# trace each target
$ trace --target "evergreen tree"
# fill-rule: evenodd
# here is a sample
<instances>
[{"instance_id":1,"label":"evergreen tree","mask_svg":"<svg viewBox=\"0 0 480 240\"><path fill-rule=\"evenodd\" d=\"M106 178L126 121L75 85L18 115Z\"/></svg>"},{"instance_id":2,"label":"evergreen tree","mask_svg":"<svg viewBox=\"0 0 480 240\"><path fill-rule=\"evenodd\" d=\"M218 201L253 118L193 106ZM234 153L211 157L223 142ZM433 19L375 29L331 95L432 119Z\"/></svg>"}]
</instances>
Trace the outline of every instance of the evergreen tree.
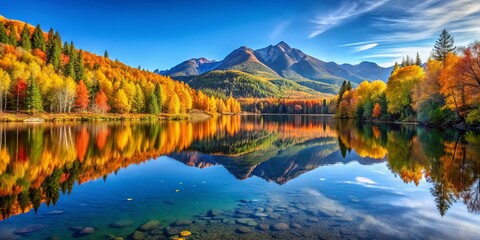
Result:
<instances>
[{"instance_id":1,"label":"evergreen tree","mask_svg":"<svg viewBox=\"0 0 480 240\"><path fill-rule=\"evenodd\" d=\"M27 109L30 113L34 113L38 112L43 111L43 105L42 98L39 87L37 85L31 77L28 84L27 93L27 100L26 98L27 104Z\"/></svg>"},{"instance_id":2,"label":"evergreen tree","mask_svg":"<svg viewBox=\"0 0 480 240\"><path fill-rule=\"evenodd\" d=\"M406 63L405 58L402 58L402 61L400 65L400 68L402 68L406 66Z\"/></svg>"},{"instance_id":3,"label":"evergreen tree","mask_svg":"<svg viewBox=\"0 0 480 240\"><path fill-rule=\"evenodd\" d=\"M399 66L397 62L395 62L395 64L392 70L391 74L394 74L392 73L399 69Z\"/></svg>"},{"instance_id":4,"label":"evergreen tree","mask_svg":"<svg viewBox=\"0 0 480 240\"><path fill-rule=\"evenodd\" d=\"M57 32L53 33L53 29L50 29L48 36L47 49L47 63L53 65L55 70L57 71L60 69L61 63L61 57L62 45L60 36Z\"/></svg>"},{"instance_id":5,"label":"evergreen tree","mask_svg":"<svg viewBox=\"0 0 480 240\"><path fill-rule=\"evenodd\" d=\"M405 66L411 66L412 65L412 61L410 57L409 56L408 54L405 61Z\"/></svg>"},{"instance_id":6,"label":"evergreen tree","mask_svg":"<svg viewBox=\"0 0 480 240\"><path fill-rule=\"evenodd\" d=\"M77 79L75 75L76 71L75 67L76 57L76 52L71 50L71 45L67 44L66 47L66 52L68 53L69 61L64 67L64 71L63 72L66 77L70 77L76 80L78 80Z\"/></svg>"},{"instance_id":7,"label":"evergreen tree","mask_svg":"<svg viewBox=\"0 0 480 240\"><path fill-rule=\"evenodd\" d=\"M158 83L155 86L154 94L156 95L157 103L160 112L164 111L163 110L163 107L165 98L164 93L162 86Z\"/></svg>"},{"instance_id":8,"label":"evergreen tree","mask_svg":"<svg viewBox=\"0 0 480 240\"><path fill-rule=\"evenodd\" d=\"M35 49L37 48L43 51L46 51L46 45L44 35L42 30L39 24L38 24L33 34L32 41L32 48Z\"/></svg>"},{"instance_id":9,"label":"evergreen tree","mask_svg":"<svg viewBox=\"0 0 480 240\"><path fill-rule=\"evenodd\" d=\"M16 37L17 33L16 30L13 24L11 24L9 28L9 38L8 42L10 45L17 46L18 44L17 35Z\"/></svg>"},{"instance_id":10,"label":"evergreen tree","mask_svg":"<svg viewBox=\"0 0 480 240\"><path fill-rule=\"evenodd\" d=\"M74 55L74 64L75 76L74 78L77 82L84 79L85 77L85 71L83 63L83 58L82 53L81 51Z\"/></svg>"},{"instance_id":11,"label":"evergreen tree","mask_svg":"<svg viewBox=\"0 0 480 240\"><path fill-rule=\"evenodd\" d=\"M8 38L7 32L5 26L0 21L0 43L3 43L8 44L9 39Z\"/></svg>"},{"instance_id":12,"label":"evergreen tree","mask_svg":"<svg viewBox=\"0 0 480 240\"><path fill-rule=\"evenodd\" d=\"M351 90L352 90L351 82L349 80L346 86L346 90L350 91Z\"/></svg>"},{"instance_id":13,"label":"evergreen tree","mask_svg":"<svg viewBox=\"0 0 480 240\"><path fill-rule=\"evenodd\" d=\"M133 100L133 108L135 112L140 113L144 112L145 99L143 91L139 84L136 84L135 88L136 90Z\"/></svg>"},{"instance_id":14,"label":"evergreen tree","mask_svg":"<svg viewBox=\"0 0 480 240\"><path fill-rule=\"evenodd\" d=\"M322 113L324 114L328 113L327 102L328 101L324 98L322 102Z\"/></svg>"},{"instance_id":15,"label":"evergreen tree","mask_svg":"<svg viewBox=\"0 0 480 240\"><path fill-rule=\"evenodd\" d=\"M337 108L342 100L343 94L345 93L347 85L346 81L343 81L343 82L339 90L337 104Z\"/></svg>"},{"instance_id":16,"label":"evergreen tree","mask_svg":"<svg viewBox=\"0 0 480 240\"><path fill-rule=\"evenodd\" d=\"M106 49L104 53L104 58L108 59L109 57L108 51Z\"/></svg>"},{"instance_id":17,"label":"evergreen tree","mask_svg":"<svg viewBox=\"0 0 480 240\"><path fill-rule=\"evenodd\" d=\"M22 29L21 36L19 46L23 48L28 51L32 50L31 49L31 44L30 35L27 23L24 26L23 31Z\"/></svg>"},{"instance_id":18,"label":"evergreen tree","mask_svg":"<svg viewBox=\"0 0 480 240\"><path fill-rule=\"evenodd\" d=\"M448 53L455 51L456 47L454 45L454 39L448 32L448 31L444 29L439 36L439 37L435 43L433 50L433 58L438 61L444 61Z\"/></svg>"},{"instance_id":19,"label":"evergreen tree","mask_svg":"<svg viewBox=\"0 0 480 240\"><path fill-rule=\"evenodd\" d=\"M158 105L158 100L155 94L151 94L149 97L148 102L148 113L153 114L159 114L161 112Z\"/></svg>"},{"instance_id":20,"label":"evergreen tree","mask_svg":"<svg viewBox=\"0 0 480 240\"><path fill-rule=\"evenodd\" d=\"M418 52L417 53L415 63L415 65L420 66L422 65L422 62Z\"/></svg>"}]
</instances>

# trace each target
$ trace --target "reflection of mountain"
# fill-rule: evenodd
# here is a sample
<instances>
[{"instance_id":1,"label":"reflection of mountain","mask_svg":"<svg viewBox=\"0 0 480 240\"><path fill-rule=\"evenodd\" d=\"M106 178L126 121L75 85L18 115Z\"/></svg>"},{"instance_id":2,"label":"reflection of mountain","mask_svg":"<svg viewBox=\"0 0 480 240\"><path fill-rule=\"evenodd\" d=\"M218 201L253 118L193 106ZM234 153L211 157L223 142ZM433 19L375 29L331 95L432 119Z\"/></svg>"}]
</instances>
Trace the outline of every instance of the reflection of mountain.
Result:
<instances>
[{"instance_id":1,"label":"reflection of mountain","mask_svg":"<svg viewBox=\"0 0 480 240\"><path fill-rule=\"evenodd\" d=\"M185 151L178 153L172 153L169 156L190 166L194 166L202 168L203 166L220 165L224 166L232 175L239 179L245 179L254 176L262 178L268 181L273 181L280 184L284 184L302 174L324 165L345 164L353 161L357 161L362 164L372 164L381 162L381 161L369 158L358 158L358 156L350 155L343 158L338 145L337 139L332 137L312 139L297 143L293 140L289 141L282 140L272 141L270 145L266 146L260 150L252 152L248 151L243 154L236 153L236 155L222 154L212 155L194 151ZM236 140L244 143L249 141L242 139L227 139L234 146ZM194 144L191 149L201 151L206 149L197 149ZM216 142L217 146L223 144ZM283 142L283 146L277 147Z\"/></svg>"}]
</instances>

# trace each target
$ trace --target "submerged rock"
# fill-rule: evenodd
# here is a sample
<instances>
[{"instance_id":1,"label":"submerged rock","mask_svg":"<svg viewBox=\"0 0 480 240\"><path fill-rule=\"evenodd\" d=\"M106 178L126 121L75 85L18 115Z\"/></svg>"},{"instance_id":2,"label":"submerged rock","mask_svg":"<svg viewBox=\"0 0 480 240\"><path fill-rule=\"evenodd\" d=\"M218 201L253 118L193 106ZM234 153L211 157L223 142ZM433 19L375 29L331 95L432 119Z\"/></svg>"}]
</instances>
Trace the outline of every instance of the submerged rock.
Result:
<instances>
[{"instance_id":1,"label":"submerged rock","mask_svg":"<svg viewBox=\"0 0 480 240\"><path fill-rule=\"evenodd\" d=\"M239 226L236 230L237 233L243 234L247 234L252 232L252 230L251 229L247 227L241 226L240 228Z\"/></svg>"},{"instance_id":2,"label":"submerged rock","mask_svg":"<svg viewBox=\"0 0 480 240\"><path fill-rule=\"evenodd\" d=\"M143 240L145 238L145 234L143 232L139 231L135 231L132 236L133 239L136 240Z\"/></svg>"},{"instance_id":3,"label":"submerged rock","mask_svg":"<svg viewBox=\"0 0 480 240\"><path fill-rule=\"evenodd\" d=\"M222 214L225 212L222 210L217 209L213 209L208 211L208 215L214 217Z\"/></svg>"},{"instance_id":4,"label":"submerged rock","mask_svg":"<svg viewBox=\"0 0 480 240\"><path fill-rule=\"evenodd\" d=\"M95 232L95 229L92 227L86 227L84 228L79 231L79 234L86 235L91 234Z\"/></svg>"},{"instance_id":5,"label":"submerged rock","mask_svg":"<svg viewBox=\"0 0 480 240\"><path fill-rule=\"evenodd\" d=\"M29 225L25 227L17 229L14 233L17 234L25 234L41 230L47 227L47 225L39 224L35 224L33 225Z\"/></svg>"},{"instance_id":6,"label":"submerged rock","mask_svg":"<svg viewBox=\"0 0 480 240\"><path fill-rule=\"evenodd\" d=\"M270 226L269 225L265 223L262 223L258 225L258 229L259 229L263 231L267 231L268 230Z\"/></svg>"},{"instance_id":7,"label":"submerged rock","mask_svg":"<svg viewBox=\"0 0 480 240\"><path fill-rule=\"evenodd\" d=\"M133 224L133 221L129 220L121 220L117 221L108 225L109 227L114 228L122 228L130 226Z\"/></svg>"},{"instance_id":8,"label":"submerged rock","mask_svg":"<svg viewBox=\"0 0 480 240\"><path fill-rule=\"evenodd\" d=\"M180 219L182 220L178 220L177 223L176 221L174 225L177 226L187 226L192 224L193 222L191 220L185 219Z\"/></svg>"},{"instance_id":9,"label":"submerged rock","mask_svg":"<svg viewBox=\"0 0 480 240\"><path fill-rule=\"evenodd\" d=\"M166 235L170 236L179 235L180 233L181 232L177 229L173 228L169 228L165 229L165 231Z\"/></svg>"},{"instance_id":10,"label":"submerged rock","mask_svg":"<svg viewBox=\"0 0 480 240\"><path fill-rule=\"evenodd\" d=\"M140 230L145 231L150 231L154 229L155 228L160 225L160 222L156 220L151 220L143 224L140 228Z\"/></svg>"},{"instance_id":11,"label":"submerged rock","mask_svg":"<svg viewBox=\"0 0 480 240\"><path fill-rule=\"evenodd\" d=\"M274 225L273 226L273 230L278 231L284 231L288 229L289 229L289 225L285 223L278 223Z\"/></svg>"}]
</instances>

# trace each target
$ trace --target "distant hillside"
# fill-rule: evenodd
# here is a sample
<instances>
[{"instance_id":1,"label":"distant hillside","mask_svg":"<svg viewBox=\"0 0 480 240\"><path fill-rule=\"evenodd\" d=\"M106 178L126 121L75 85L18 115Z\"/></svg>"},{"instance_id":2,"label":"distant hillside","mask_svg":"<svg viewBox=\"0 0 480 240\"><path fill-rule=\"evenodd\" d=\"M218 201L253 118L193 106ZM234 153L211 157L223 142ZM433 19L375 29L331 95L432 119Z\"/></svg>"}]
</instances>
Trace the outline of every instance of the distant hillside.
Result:
<instances>
[{"instance_id":1,"label":"distant hillside","mask_svg":"<svg viewBox=\"0 0 480 240\"><path fill-rule=\"evenodd\" d=\"M276 44L261 49L253 50L247 47L241 47L231 52L221 61L213 61L203 58L188 60L168 70L156 72L170 76L175 79L187 82L194 88L207 90L216 80L215 89L225 89L232 86L222 85L225 81L224 71L223 74L216 73L212 75L204 74L211 71L222 70L236 70L247 74L249 81L249 89L244 91L240 89L228 89L240 97L255 96L264 96L264 93L280 94L280 96L295 98L301 96L318 96L324 94L335 94L343 81L350 81L355 85L365 80L373 80L380 79L386 81L392 68L383 68L372 62L363 62L357 65L344 64L340 65L334 62L326 62L304 53L300 49L292 48L284 42ZM265 89L259 93L254 85L265 87L273 86L265 83L270 80L276 86L279 81L284 85L294 85L291 87L283 87L278 91L274 88L269 90ZM212 79L215 75L219 79ZM255 79L261 82L254 83ZM205 80L209 83L201 83ZM291 91L292 87L296 90Z\"/></svg>"}]
</instances>

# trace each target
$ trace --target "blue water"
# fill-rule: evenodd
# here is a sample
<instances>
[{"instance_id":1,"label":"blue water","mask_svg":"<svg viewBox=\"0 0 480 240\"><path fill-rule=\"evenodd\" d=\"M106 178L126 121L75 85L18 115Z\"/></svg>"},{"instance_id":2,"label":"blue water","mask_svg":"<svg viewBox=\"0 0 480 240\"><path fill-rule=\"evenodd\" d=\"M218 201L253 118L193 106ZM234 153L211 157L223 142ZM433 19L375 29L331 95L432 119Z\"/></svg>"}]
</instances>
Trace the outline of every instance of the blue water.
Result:
<instances>
[{"instance_id":1,"label":"blue water","mask_svg":"<svg viewBox=\"0 0 480 240\"><path fill-rule=\"evenodd\" d=\"M406 158L402 170L421 161L423 169L417 185L395 170L396 163L388 153L382 158L362 157L354 150L362 148L352 141L344 156L335 136L320 136L328 130L332 135L339 134L346 129L333 127L336 120L312 117L314 121L301 122L293 121L295 135L282 126L292 122L287 119L262 119L270 124L278 124L276 132L271 132L265 136L277 135L275 139L259 143L239 154L222 154L223 141L227 141L226 145L243 143L266 137L253 134L262 132L263 127L251 129L250 123L258 124L258 120L243 117L239 130L233 136L223 137L223 133L207 138L193 140L187 148L150 159L134 162L102 177L95 177L81 184L75 183L70 194L60 194L55 206L42 203L37 211L27 209L26 213L16 213L0 222L0 239L45 239L53 236L60 239L108 239L114 236L121 236L126 239L144 223L152 219L160 221L159 229L164 232L179 219L192 219L194 224L175 228L190 231L194 234L186 238L213 239L222 237L227 239L290 238L295 236L307 239L316 239L321 236L332 239L359 238L440 239L476 239L480 231L480 217L462 197L464 193L450 199L440 199L451 203L442 217L437 201L439 197L431 192L435 185L460 185L455 182L434 180L433 162L425 163L419 157L429 153L412 150L411 160ZM224 224L220 221L204 222L200 220L210 209L222 209L229 218L235 219L235 209L255 209L260 207L264 213L268 207L281 216L277 219L253 218L256 224L267 223L271 228L263 232L258 226L246 226L252 233L239 233L238 228L244 224ZM475 142L462 141L468 164L464 167L474 168L478 159L467 159L479 149ZM79 236L78 230L71 230L75 226L95 228L94 233ZM112 228L108 225L120 220L132 221L131 225L123 228ZM407 131L396 126L391 129L381 129L383 135ZM40 229L28 233L20 234L14 231L34 225ZM15 169L1 175L3 184L20 169ZM278 222L287 223L289 230L279 231L272 228ZM169 236L144 232L150 239L162 239ZM347 129L351 140L360 135L352 129ZM409 147L416 150L416 137L406 139L414 144ZM473 190L478 184L478 179L469 181ZM420 139L426 137L419 134L416 126L412 130ZM455 193L457 188L449 186L450 195ZM119 126L106 124L113 131ZM89 147L87 151L87 156L95 151ZM441 142L447 142L450 138L443 136ZM166 125L162 125L162 131L168 131ZM94 131L90 131L92 135L89 139L95 139ZM443 176L456 173L442 172ZM324 130L324 124L332 127ZM81 164L88 165L86 158ZM293 228L296 223L302 228ZM215 144L213 151L209 144ZM310 221L309 216L318 219ZM4 132L10 134L10 128ZM429 149L424 144L422 149Z\"/></svg>"}]
</instances>

